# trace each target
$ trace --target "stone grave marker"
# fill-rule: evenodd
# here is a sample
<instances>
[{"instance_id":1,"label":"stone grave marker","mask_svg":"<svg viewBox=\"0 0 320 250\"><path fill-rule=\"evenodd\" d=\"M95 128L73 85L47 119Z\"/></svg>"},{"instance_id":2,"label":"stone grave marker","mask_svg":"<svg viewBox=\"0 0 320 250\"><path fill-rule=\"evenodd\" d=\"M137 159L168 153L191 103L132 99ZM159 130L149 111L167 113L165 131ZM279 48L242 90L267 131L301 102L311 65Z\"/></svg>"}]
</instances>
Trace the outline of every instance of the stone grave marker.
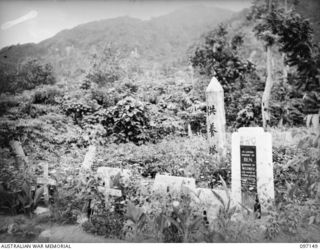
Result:
<instances>
[{"instance_id":1,"label":"stone grave marker","mask_svg":"<svg viewBox=\"0 0 320 250\"><path fill-rule=\"evenodd\" d=\"M127 169L114 168L106 167L99 167L97 171L98 176L102 179L103 185L103 186L99 188L99 192L100 191L105 194L106 199L110 196L120 197L123 195L122 194L121 190L114 187L112 179L116 177L119 173L123 179L124 177L124 181L128 181L130 177L131 171Z\"/></svg>"},{"instance_id":2,"label":"stone grave marker","mask_svg":"<svg viewBox=\"0 0 320 250\"><path fill-rule=\"evenodd\" d=\"M225 129L226 123L224 101L224 92L222 87L218 80L214 76L210 82L206 90L207 117L207 130L209 146L209 154L215 154L215 152L218 152L220 156L224 157L226 153L226 134Z\"/></svg>"},{"instance_id":3,"label":"stone grave marker","mask_svg":"<svg viewBox=\"0 0 320 250\"><path fill-rule=\"evenodd\" d=\"M49 190L48 185L54 186L56 185L56 181L50 178L49 179L48 164L46 163L44 163L42 164L43 168L43 177L38 177L37 180L37 184L40 184L44 186L44 198L47 205L49 202Z\"/></svg>"},{"instance_id":4,"label":"stone grave marker","mask_svg":"<svg viewBox=\"0 0 320 250\"><path fill-rule=\"evenodd\" d=\"M97 150L95 145L90 145L88 148L88 150L86 154L83 162L81 168L81 170L85 170L90 169L95 159L96 153Z\"/></svg>"},{"instance_id":5,"label":"stone grave marker","mask_svg":"<svg viewBox=\"0 0 320 250\"><path fill-rule=\"evenodd\" d=\"M155 178L154 184L153 187L153 191L157 193L177 192L181 192L183 186L188 188L192 190L196 190L196 188L195 179L191 178L180 177L164 175L157 174Z\"/></svg>"},{"instance_id":6,"label":"stone grave marker","mask_svg":"<svg viewBox=\"0 0 320 250\"><path fill-rule=\"evenodd\" d=\"M271 134L267 132L264 132L263 128L257 127L250 127L246 128L240 128L238 132L232 134L232 169L231 173L232 177L232 198L235 204L241 204L250 209L253 210L256 205L260 203L262 212L265 212L274 200L274 186L273 175L272 152L272 141Z\"/></svg>"}]
</instances>

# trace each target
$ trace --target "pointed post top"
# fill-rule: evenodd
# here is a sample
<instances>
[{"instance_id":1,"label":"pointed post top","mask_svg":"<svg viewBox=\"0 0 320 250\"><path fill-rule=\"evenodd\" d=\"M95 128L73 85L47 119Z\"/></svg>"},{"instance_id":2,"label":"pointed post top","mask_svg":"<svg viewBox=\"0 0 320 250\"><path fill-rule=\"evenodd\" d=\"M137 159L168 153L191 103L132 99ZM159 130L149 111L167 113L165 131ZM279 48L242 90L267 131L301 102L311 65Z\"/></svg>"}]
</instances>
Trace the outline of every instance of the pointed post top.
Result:
<instances>
[{"instance_id":1,"label":"pointed post top","mask_svg":"<svg viewBox=\"0 0 320 250\"><path fill-rule=\"evenodd\" d=\"M223 89L221 85L217 79L216 77L212 77L212 78L206 90L206 92L223 92Z\"/></svg>"}]
</instances>

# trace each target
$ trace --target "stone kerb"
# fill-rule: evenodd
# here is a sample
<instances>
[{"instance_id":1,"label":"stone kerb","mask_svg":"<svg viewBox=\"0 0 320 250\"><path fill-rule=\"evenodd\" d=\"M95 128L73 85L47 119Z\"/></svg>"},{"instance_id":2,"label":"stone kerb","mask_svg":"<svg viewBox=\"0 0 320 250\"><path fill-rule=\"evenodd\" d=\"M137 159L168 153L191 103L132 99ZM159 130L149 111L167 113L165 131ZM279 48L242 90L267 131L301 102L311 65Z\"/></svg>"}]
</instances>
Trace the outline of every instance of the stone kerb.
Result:
<instances>
[{"instance_id":1,"label":"stone kerb","mask_svg":"<svg viewBox=\"0 0 320 250\"><path fill-rule=\"evenodd\" d=\"M183 186L188 188L191 190L195 191L196 189L195 179L191 178L179 177L174 176L164 175L157 174L154 181L153 190L156 193L178 192L181 192Z\"/></svg>"},{"instance_id":2,"label":"stone kerb","mask_svg":"<svg viewBox=\"0 0 320 250\"><path fill-rule=\"evenodd\" d=\"M196 209L201 208L202 210L207 212L207 216L210 221L216 218L219 212L219 208L223 206L220 200L213 194L212 189L206 188L197 188L195 182L195 178L189 178L172 176L164 175L157 174L153 186L153 192L156 194L165 195L169 193L174 196L175 195L186 191L190 196L192 200L191 206L195 206ZM230 198L230 208L235 205L231 198L231 194L229 198L226 191L222 189L213 189L213 191L217 193L223 201L226 207Z\"/></svg>"},{"instance_id":3,"label":"stone kerb","mask_svg":"<svg viewBox=\"0 0 320 250\"><path fill-rule=\"evenodd\" d=\"M237 132L232 134L232 183L231 187L232 191L232 197L233 201L237 204L244 204L245 202L243 199L243 194L241 190L241 165L240 146L255 146L256 150L256 180L257 192L258 196L261 206L262 212L265 212L270 202L274 201L274 188L273 175L272 152L272 139L271 134L258 127L256 128L248 127L250 128L240 128Z\"/></svg>"}]
</instances>

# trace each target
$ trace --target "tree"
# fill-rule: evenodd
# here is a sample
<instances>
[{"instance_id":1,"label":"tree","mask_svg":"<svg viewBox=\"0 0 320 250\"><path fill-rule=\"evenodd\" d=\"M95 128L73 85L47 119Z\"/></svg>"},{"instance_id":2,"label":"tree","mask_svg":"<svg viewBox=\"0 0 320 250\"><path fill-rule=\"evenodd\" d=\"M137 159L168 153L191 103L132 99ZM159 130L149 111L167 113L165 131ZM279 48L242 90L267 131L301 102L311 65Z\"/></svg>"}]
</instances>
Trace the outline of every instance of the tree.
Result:
<instances>
[{"instance_id":1,"label":"tree","mask_svg":"<svg viewBox=\"0 0 320 250\"><path fill-rule=\"evenodd\" d=\"M238 112L243 107L238 107L238 110L229 112L228 108L232 108L232 103L235 103L240 94L249 84L246 85L248 76L254 75L255 69L254 65L250 61L242 59L239 54L238 51L243 42L243 35L237 34L232 37L228 36L228 29L223 25L219 25L216 29L209 32L202 37L202 41L195 49L190 59L192 66L201 76L205 76L207 78L211 78L214 76L218 79L224 90L226 107L227 121L235 121ZM207 87L209 81L205 81L205 86L200 90L204 92L204 87Z\"/></svg>"},{"instance_id":2,"label":"tree","mask_svg":"<svg viewBox=\"0 0 320 250\"><path fill-rule=\"evenodd\" d=\"M56 80L53 72L53 68L50 63L45 63L38 59L37 59L32 58L25 61L19 66L18 71L17 80L18 84L17 88L20 89L32 89L40 85L50 85L54 84Z\"/></svg>"},{"instance_id":3,"label":"tree","mask_svg":"<svg viewBox=\"0 0 320 250\"><path fill-rule=\"evenodd\" d=\"M284 8L276 8L275 4L272 10L265 16L260 12L256 11L255 17L261 21L254 27L254 29L258 37L269 43L273 44L277 43L279 47L279 51L286 54L286 64L295 69L296 73L294 77L291 76L292 81L288 83L296 87L296 89L304 92L305 108L305 114L312 114L317 116L314 118L316 126L319 122L320 99L319 95L320 91L319 74L320 56L318 47L312 44L312 30L309 21L296 12L294 6L288 11Z\"/></svg>"},{"instance_id":4,"label":"tree","mask_svg":"<svg viewBox=\"0 0 320 250\"><path fill-rule=\"evenodd\" d=\"M121 62L120 63L121 58L120 51L113 48L111 44L106 44L105 46L99 54L97 53L93 54L91 60L91 66L86 76L89 80L101 86L108 86L110 87L123 76L123 71L120 66Z\"/></svg>"},{"instance_id":5,"label":"tree","mask_svg":"<svg viewBox=\"0 0 320 250\"><path fill-rule=\"evenodd\" d=\"M9 65L1 65L0 74L0 92L9 92L13 93L21 91L28 89L33 89L38 86L43 85L50 85L55 84L56 80L52 65L44 62L39 59L33 58L28 58L19 64L17 68L10 67Z\"/></svg>"},{"instance_id":6,"label":"tree","mask_svg":"<svg viewBox=\"0 0 320 250\"><path fill-rule=\"evenodd\" d=\"M267 55L266 70L267 68L267 75L265 87L262 98L261 110L264 130L270 125L271 118L270 111L270 101L271 93L273 85L272 72L272 56L271 47L276 43L276 38L272 31L272 27L274 19L274 7L271 0L267 0L264 4L260 5L261 1L256 2L252 10L251 18L255 19L258 23L255 25L254 29L258 38L264 42L265 47Z\"/></svg>"}]
</instances>

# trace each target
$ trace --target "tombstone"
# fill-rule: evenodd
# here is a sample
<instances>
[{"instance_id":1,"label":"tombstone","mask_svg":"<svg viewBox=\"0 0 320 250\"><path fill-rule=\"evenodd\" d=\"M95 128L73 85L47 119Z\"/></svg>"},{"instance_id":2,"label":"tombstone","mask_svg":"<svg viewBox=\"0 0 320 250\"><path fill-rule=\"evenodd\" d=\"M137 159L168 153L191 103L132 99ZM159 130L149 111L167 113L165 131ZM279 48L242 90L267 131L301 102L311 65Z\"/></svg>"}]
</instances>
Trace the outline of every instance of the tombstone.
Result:
<instances>
[{"instance_id":1,"label":"tombstone","mask_svg":"<svg viewBox=\"0 0 320 250\"><path fill-rule=\"evenodd\" d=\"M56 185L56 181L52 179L49 178L48 171L48 165L47 163L43 163L43 177L38 177L37 180L37 184L40 184L44 186L44 195L45 203L48 204L49 202L49 190L48 185L54 186Z\"/></svg>"},{"instance_id":2,"label":"tombstone","mask_svg":"<svg viewBox=\"0 0 320 250\"><path fill-rule=\"evenodd\" d=\"M250 209L252 211L257 203L256 198L258 198L258 202L261 206L262 213L267 210L274 200L274 186L273 175L272 152L272 138L270 133L264 132L263 128L257 127L250 127L245 128L240 128L238 132L232 134L232 169L231 173L232 177L232 199L237 205L241 204Z\"/></svg>"},{"instance_id":3,"label":"tombstone","mask_svg":"<svg viewBox=\"0 0 320 250\"><path fill-rule=\"evenodd\" d=\"M94 162L96 154L96 146L94 145L90 145L88 148L88 150L85 156L82 164L80 169L80 173L79 177L83 184L85 184L87 180L86 179L86 172L91 169L92 166Z\"/></svg>"},{"instance_id":4,"label":"tombstone","mask_svg":"<svg viewBox=\"0 0 320 250\"><path fill-rule=\"evenodd\" d=\"M131 171L127 169L114 168L106 167L101 167L97 169L97 172L98 176L102 179L103 186L99 187L99 191L105 194L106 199L110 196L120 197L122 196L122 192L119 188L114 186L112 179L119 174L124 180L125 181L129 181L130 177Z\"/></svg>"},{"instance_id":5,"label":"tombstone","mask_svg":"<svg viewBox=\"0 0 320 250\"><path fill-rule=\"evenodd\" d=\"M85 156L84 160L82 164L81 169L82 170L90 169L95 159L96 153L96 146L94 145L90 145L88 148L88 150Z\"/></svg>"},{"instance_id":6,"label":"tombstone","mask_svg":"<svg viewBox=\"0 0 320 250\"><path fill-rule=\"evenodd\" d=\"M206 90L207 117L207 130L209 146L209 153L212 154L218 152L220 156L224 157L226 153L226 134L225 130L226 122L225 116L224 97L224 92L222 87L218 81L214 76L211 81Z\"/></svg>"},{"instance_id":7,"label":"tombstone","mask_svg":"<svg viewBox=\"0 0 320 250\"><path fill-rule=\"evenodd\" d=\"M181 192L183 187L186 187L192 190L196 190L196 188L195 179L191 178L180 177L164 175L157 174L155 178L154 184L153 187L153 191L157 193L164 193L171 192L169 193L176 192Z\"/></svg>"}]
</instances>

